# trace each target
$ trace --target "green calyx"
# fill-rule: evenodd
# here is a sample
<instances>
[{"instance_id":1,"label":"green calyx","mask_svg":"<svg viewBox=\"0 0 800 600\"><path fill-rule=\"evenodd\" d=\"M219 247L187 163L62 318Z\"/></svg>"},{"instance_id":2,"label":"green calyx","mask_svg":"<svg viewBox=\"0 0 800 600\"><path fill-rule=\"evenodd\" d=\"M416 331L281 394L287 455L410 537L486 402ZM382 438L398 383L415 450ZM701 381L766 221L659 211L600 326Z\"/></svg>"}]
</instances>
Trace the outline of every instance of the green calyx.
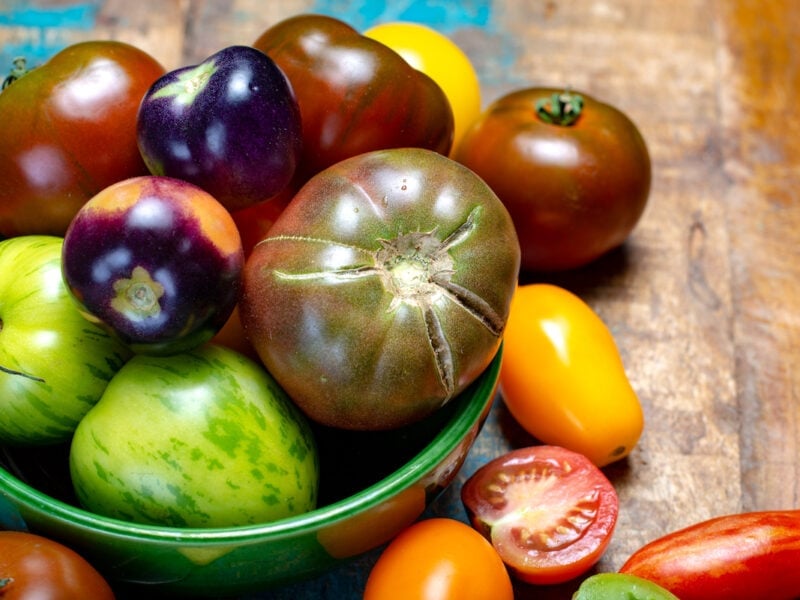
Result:
<instances>
[{"instance_id":1,"label":"green calyx","mask_svg":"<svg viewBox=\"0 0 800 600\"><path fill-rule=\"evenodd\" d=\"M551 96L539 99L536 104L536 108L537 116L543 121L549 124L564 126L569 126L575 123L580 116L583 108L584 101L581 95L565 90L565 91L553 94Z\"/></svg>"},{"instance_id":2,"label":"green calyx","mask_svg":"<svg viewBox=\"0 0 800 600\"><path fill-rule=\"evenodd\" d=\"M13 83L32 70L33 67L29 68L27 66L27 61L25 57L20 56L14 58L12 62L12 67L8 76L3 81L0 89L4 89L8 87Z\"/></svg>"},{"instance_id":3,"label":"green calyx","mask_svg":"<svg viewBox=\"0 0 800 600\"><path fill-rule=\"evenodd\" d=\"M199 94L204 90L209 80L217 69L217 65L212 61L207 61L188 69L181 73L175 81L166 85L154 93L150 98L173 98L175 102L184 105L191 105Z\"/></svg>"}]
</instances>

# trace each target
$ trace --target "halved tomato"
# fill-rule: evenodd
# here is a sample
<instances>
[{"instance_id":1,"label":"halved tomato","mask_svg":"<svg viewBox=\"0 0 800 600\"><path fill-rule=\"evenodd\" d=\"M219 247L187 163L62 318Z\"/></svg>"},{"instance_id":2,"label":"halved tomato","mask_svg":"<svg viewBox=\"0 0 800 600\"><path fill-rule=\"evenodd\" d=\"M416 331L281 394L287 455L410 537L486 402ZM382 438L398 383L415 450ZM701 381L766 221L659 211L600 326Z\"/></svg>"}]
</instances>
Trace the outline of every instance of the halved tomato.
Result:
<instances>
[{"instance_id":1,"label":"halved tomato","mask_svg":"<svg viewBox=\"0 0 800 600\"><path fill-rule=\"evenodd\" d=\"M473 526L489 540L510 570L519 580L536 584L553 584L565 582L586 572L601 558L611 539L619 510L619 502L615 489L599 468L583 455L558 446L543 445L517 449L503 455L484 465L471 476L462 488L462 500Z\"/></svg>"}]
</instances>

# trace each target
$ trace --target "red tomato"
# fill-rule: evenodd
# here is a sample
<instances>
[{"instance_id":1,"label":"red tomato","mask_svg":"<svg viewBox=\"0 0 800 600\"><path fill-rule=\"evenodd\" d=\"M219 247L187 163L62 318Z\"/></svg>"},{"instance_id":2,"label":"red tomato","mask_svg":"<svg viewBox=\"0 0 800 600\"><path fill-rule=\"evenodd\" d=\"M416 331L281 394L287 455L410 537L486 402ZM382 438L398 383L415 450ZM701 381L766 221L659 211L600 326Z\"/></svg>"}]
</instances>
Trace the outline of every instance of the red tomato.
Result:
<instances>
[{"instance_id":1,"label":"red tomato","mask_svg":"<svg viewBox=\"0 0 800 600\"><path fill-rule=\"evenodd\" d=\"M583 574L599 560L609 544L617 519L619 504L615 489L598 467L582 455L557 446L533 446L512 451L489 462L475 472L462 487L462 501L474 527L489 539L502 559L518 579L534 584L552 584L564 582Z\"/></svg>"},{"instance_id":2,"label":"red tomato","mask_svg":"<svg viewBox=\"0 0 800 600\"><path fill-rule=\"evenodd\" d=\"M100 573L80 555L71 549L54 541L31 533L11 531L0 531L0 597L4 600L32 600L36 598L66 600L114 600L114 595L109 585Z\"/></svg>"},{"instance_id":3,"label":"red tomato","mask_svg":"<svg viewBox=\"0 0 800 600\"><path fill-rule=\"evenodd\" d=\"M285 73L290 81L300 107L303 135L303 154L298 177L303 179L343 159L373 150L401 147L423 147L447 155L451 149L454 131L454 115L445 93L428 75L413 68L398 54L381 43L363 35L344 22L324 15L302 14L280 21L262 33L253 45L271 57Z\"/></svg>"},{"instance_id":4,"label":"red tomato","mask_svg":"<svg viewBox=\"0 0 800 600\"><path fill-rule=\"evenodd\" d=\"M432 518L415 523L399 534L383 552L370 573L363 598L369 600L513 600L513 590L509 576L503 563L490 544L472 528L462 522L446 518Z\"/></svg>"},{"instance_id":5,"label":"red tomato","mask_svg":"<svg viewBox=\"0 0 800 600\"><path fill-rule=\"evenodd\" d=\"M773 510L726 515L697 523L654 540L636 551L621 568L620 572L646 578L667 589L682 600L794 600L800 597L800 510Z\"/></svg>"},{"instance_id":6,"label":"red tomato","mask_svg":"<svg viewBox=\"0 0 800 600\"><path fill-rule=\"evenodd\" d=\"M63 236L72 217L87 200L107 186L125 178L148 173L137 146L136 115L141 99L152 83L165 72L164 68L148 54L130 45L113 41L88 41L67 47L45 63L16 80L0 94L0 113L3 119L3 133L0 142L0 235L10 237L15 235L41 233Z\"/></svg>"},{"instance_id":7,"label":"red tomato","mask_svg":"<svg viewBox=\"0 0 800 600\"><path fill-rule=\"evenodd\" d=\"M491 104L467 132L453 156L484 178L505 204L512 216L520 238L523 271L550 271L574 268L590 262L625 241L644 211L650 188L651 166L647 147L636 125L622 112L585 94L575 94L547 88L528 88L514 91Z\"/></svg>"}]
</instances>

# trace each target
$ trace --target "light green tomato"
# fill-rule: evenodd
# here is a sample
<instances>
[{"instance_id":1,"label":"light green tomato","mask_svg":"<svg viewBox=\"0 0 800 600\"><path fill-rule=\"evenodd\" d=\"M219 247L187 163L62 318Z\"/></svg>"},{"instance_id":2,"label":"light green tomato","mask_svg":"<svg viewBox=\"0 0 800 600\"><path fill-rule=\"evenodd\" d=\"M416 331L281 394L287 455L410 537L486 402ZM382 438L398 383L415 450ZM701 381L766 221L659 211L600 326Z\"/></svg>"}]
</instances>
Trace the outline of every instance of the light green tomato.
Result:
<instances>
[{"instance_id":1,"label":"light green tomato","mask_svg":"<svg viewBox=\"0 0 800 600\"><path fill-rule=\"evenodd\" d=\"M264 523L309 511L316 507L319 464L315 442L307 421L262 366L227 348L208 344L190 352L164 357L136 355L113 377L100 401L79 424L70 450L70 472L79 501L92 512L129 521L179 527L223 527Z\"/></svg>"},{"instance_id":2,"label":"light green tomato","mask_svg":"<svg viewBox=\"0 0 800 600\"><path fill-rule=\"evenodd\" d=\"M599 573L585 579L573 596L572 600L679 600L675 595L653 582L633 575L618 573Z\"/></svg>"},{"instance_id":3,"label":"light green tomato","mask_svg":"<svg viewBox=\"0 0 800 600\"><path fill-rule=\"evenodd\" d=\"M6 239L0 242L0 444L37 445L67 441L80 420L99 399L110 379L130 356L130 351L97 326L88 322L81 314L63 283L61 268L62 237L30 235Z\"/></svg>"}]
</instances>

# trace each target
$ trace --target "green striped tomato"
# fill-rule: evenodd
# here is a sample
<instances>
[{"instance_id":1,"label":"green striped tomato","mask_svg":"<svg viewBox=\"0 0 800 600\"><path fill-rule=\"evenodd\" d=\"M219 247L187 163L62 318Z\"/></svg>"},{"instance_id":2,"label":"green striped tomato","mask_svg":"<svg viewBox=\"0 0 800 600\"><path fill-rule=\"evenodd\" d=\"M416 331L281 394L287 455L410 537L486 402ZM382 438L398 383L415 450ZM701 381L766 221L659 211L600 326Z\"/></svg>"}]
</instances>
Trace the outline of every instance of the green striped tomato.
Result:
<instances>
[{"instance_id":1,"label":"green striped tomato","mask_svg":"<svg viewBox=\"0 0 800 600\"><path fill-rule=\"evenodd\" d=\"M228 348L207 344L190 352L162 357L137 355L128 362L110 382L101 400L89 411L76 430L70 450L70 471L78 499L87 509L96 513L129 521L180 527L224 527L262 523L306 512L316 506L319 463L316 447L309 425L262 366Z\"/></svg>"},{"instance_id":2,"label":"green striped tomato","mask_svg":"<svg viewBox=\"0 0 800 600\"><path fill-rule=\"evenodd\" d=\"M100 398L109 380L130 356L130 352L97 326L90 323L82 316L63 283L61 271L62 238L30 235L6 239L0 243L0 443L20 445L49 444L68 440L81 418Z\"/></svg>"}]
</instances>

